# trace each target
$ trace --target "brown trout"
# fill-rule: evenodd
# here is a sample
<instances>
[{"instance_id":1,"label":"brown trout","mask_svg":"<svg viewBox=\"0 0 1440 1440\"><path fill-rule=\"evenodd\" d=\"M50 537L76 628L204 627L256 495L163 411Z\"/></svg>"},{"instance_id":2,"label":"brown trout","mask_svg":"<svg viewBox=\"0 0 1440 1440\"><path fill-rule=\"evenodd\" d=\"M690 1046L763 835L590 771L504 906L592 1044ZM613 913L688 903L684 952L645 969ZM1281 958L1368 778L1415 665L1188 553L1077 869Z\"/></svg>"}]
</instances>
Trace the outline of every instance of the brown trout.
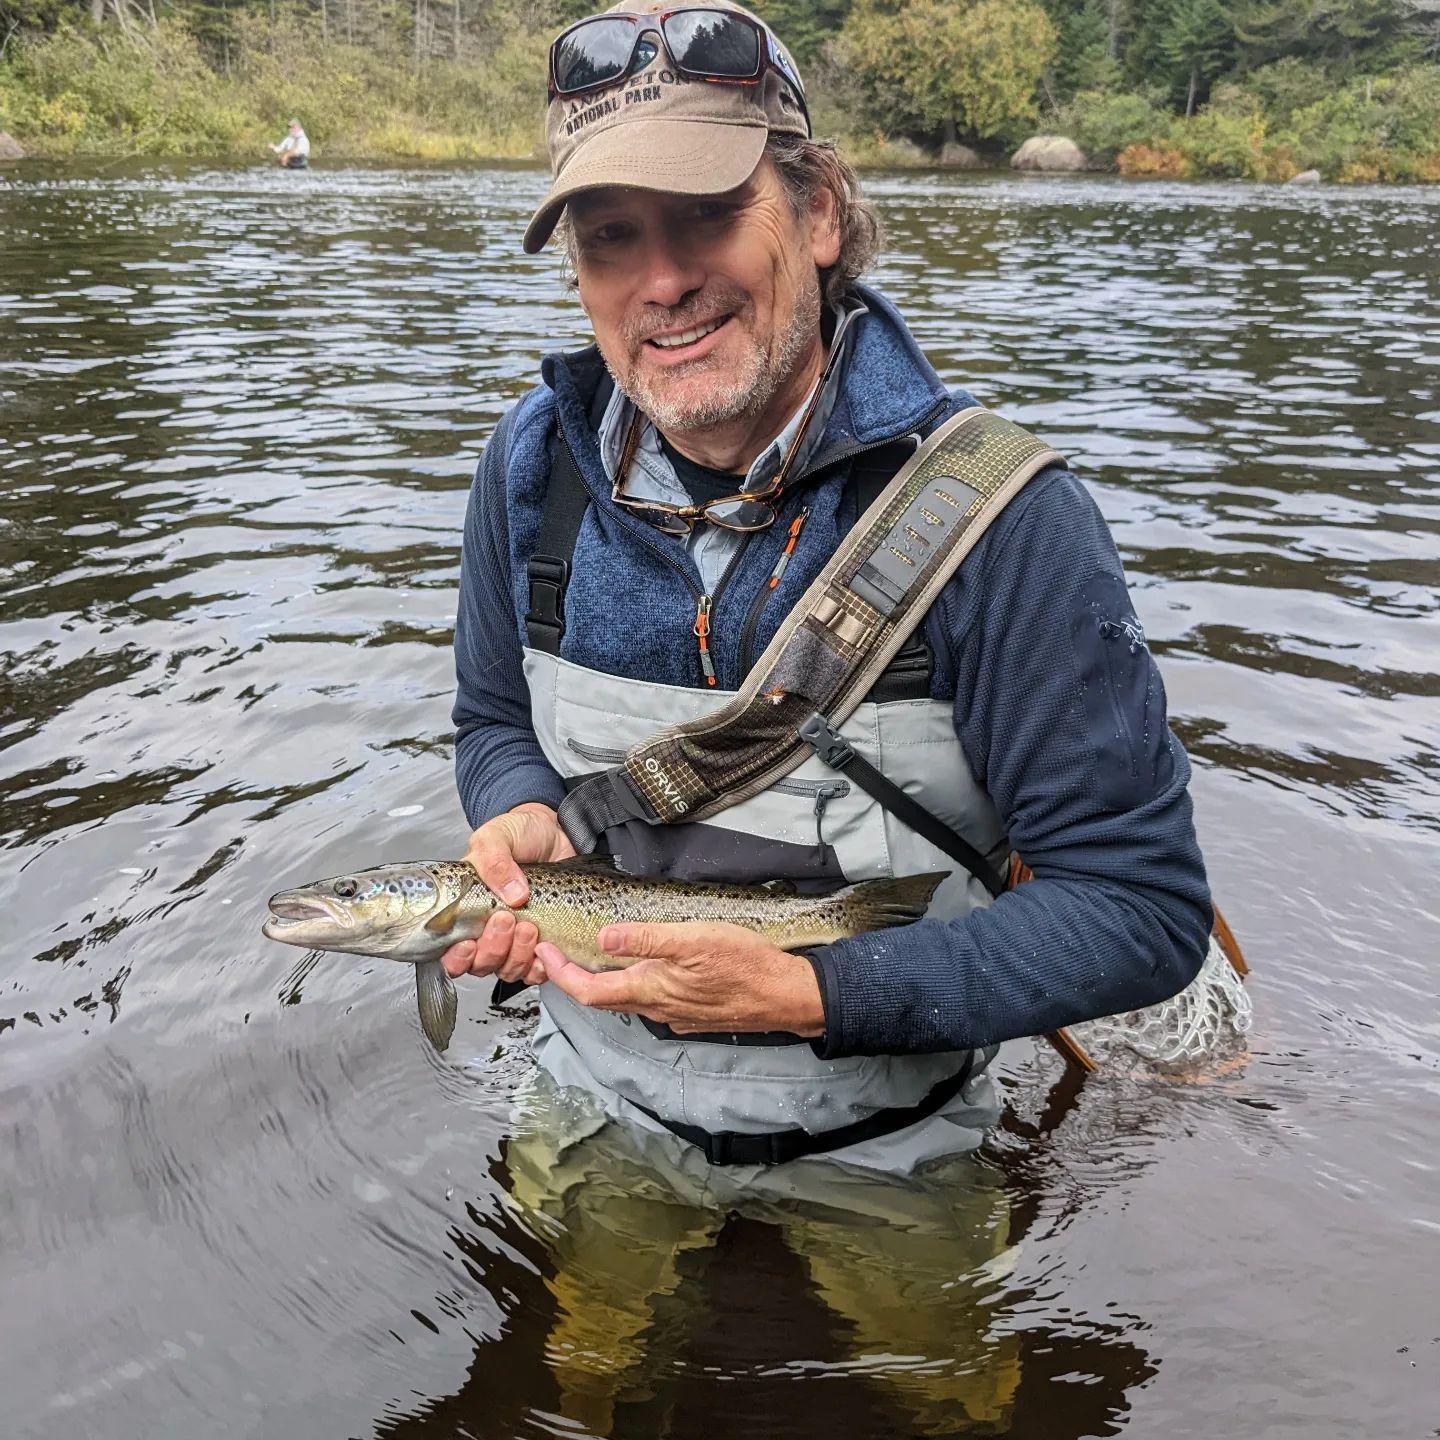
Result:
<instances>
[{"instance_id":1,"label":"brown trout","mask_svg":"<svg viewBox=\"0 0 1440 1440\"><path fill-rule=\"evenodd\" d=\"M729 921L759 932L783 950L797 950L918 920L945 873L861 882L825 896L798 895L781 888L648 879L624 875L603 855L525 866L531 893L527 906L510 912L530 921L574 962L591 971L624 968L631 959L606 955L597 946L598 931L611 922ZM300 947L392 959L416 966L418 1005L423 1030L439 1051L447 1048L458 1008L454 987L438 959L451 944L478 936L493 913L511 908L483 884L466 861L394 863L316 882L272 895L263 932L268 938Z\"/></svg>"}]
</instances>

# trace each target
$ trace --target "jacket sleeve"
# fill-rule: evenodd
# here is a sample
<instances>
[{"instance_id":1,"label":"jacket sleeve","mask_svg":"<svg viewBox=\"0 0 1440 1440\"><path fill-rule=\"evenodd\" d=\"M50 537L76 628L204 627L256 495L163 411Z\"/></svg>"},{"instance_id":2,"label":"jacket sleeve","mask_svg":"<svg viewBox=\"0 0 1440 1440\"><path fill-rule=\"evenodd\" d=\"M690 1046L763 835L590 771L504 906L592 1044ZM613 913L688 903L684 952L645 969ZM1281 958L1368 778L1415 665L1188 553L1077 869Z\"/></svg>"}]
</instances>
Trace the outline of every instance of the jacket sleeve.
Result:
<instances>
[{"instance_id":1,"label":"jacket sleeve","mask_svg":"<svg viewBox=\"0 0 1440 1440\"><path fill-rule=\"evenodd\" d=\"M464 529L459 602L455 638L457 690L453 711L457 789L468 821L473 827L524 802L539 801L558 808L565 786L544 757L530 721L529 693L523 675L521 642L512 583L506 508L506 460L515 413L512 409L501 422L481 458L471 490Z\"/></svg>"},{"instance_id":2,"label":"jacket sleeve","mask_svg":"<svg viewBox=\"0 0 1440 1440\"><path fill-rule=\"evenodd\" d=\"M956 921L928 921L839 942L814 957L826 1009L825 1057L974 1048L1156 1003L1188 985L1203 960L1213 913L1187 791L1189 761L1167 722L1164 689L1129 597L1112 538L1093 500L1073 476L1055 470L1033 480L978 545L926 621L931 641L954 665L956 731L974 773L996 804L1013 845L1037 878Z\"/></svg>"}]
</instances>

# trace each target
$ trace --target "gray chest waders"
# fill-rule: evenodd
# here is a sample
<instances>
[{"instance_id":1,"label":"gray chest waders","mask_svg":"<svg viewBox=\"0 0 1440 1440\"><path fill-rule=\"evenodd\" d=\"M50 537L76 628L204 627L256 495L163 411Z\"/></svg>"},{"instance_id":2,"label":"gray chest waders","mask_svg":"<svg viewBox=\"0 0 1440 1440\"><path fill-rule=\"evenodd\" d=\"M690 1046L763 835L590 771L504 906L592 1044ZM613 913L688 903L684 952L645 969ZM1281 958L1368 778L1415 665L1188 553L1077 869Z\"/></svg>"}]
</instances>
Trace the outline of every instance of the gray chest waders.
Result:
<instances>
[{"instance_id":1,"label":"gray chest waders","mask_svg":"<svg viewBox=\"0 0 1440 1440\"><path fill-rule=\"evenodd\" d=\"M994 517L1031 477L1062 458L1018 427L976 407L949 420L878 490L859 521L789 616L731 702L701 718L669 727L629 750L615 768L580 780L560 807L561 822L581 852L594 849L608 829L638 821L649 827L702 820L768 790L815 752L979 877L992 896L1001 888L994 867L946 825L862 760L833 731L867 698L928 700L929 652L915 633L924 614ZM896 1133L939 1111L961 1092L976 1061L973 1054L911 1104L893 1105L856 1121L813 1132L798 1128L761 1133L707 1130L658 1113L629 1096L631 1104L674 1134L698 1146L715 1164L774 1164ZM574 545L589 498L563 442L558 446L535 556L529 564L530 602L525 625L530 648L557 656L564 631L564 597ZM755 1037L773 1046L779 1037Z\"/></svg>"},{"instance_id":2,"label":"gray chest waders","mask_svg":"<svg viewBox=\"0 0 1440 1440\"><path fill-rule=\"evenodd\" d=\"M699 821L759 792L789 773L850 714L887 667L993 519L1034 475L1064 459L1018 426L976 406L951 417L924 442L870 506L781 626L730 703L697 721L673 727L627 752L624 762L578 786L562 803L559 820L579 851L592 851L607 827L637 819L651 825Z\"/></svg>"}]
</instances>

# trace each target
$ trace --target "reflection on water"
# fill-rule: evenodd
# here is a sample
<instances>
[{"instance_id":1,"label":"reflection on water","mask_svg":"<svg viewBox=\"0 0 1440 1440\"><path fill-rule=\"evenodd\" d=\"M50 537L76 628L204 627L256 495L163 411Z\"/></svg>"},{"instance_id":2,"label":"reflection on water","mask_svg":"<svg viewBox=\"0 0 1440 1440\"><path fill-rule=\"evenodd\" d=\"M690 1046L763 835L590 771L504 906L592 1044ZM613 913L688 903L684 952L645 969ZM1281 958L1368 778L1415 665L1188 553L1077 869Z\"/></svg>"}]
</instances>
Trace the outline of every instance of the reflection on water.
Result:
<instances>
[{"instance_id":1,"label":"reflection on water","mask_svg":"<svg viewBox=\"0 0 1440 1440\"><path fill-rule=\"evenodd\" d=\"M281 883L383 858L459 852L464 829L449 775L450 635L467 479L495 419L532 381L541 352L585 338L552 257L523 257L518 236L543 180L529 171L274 173L113 166L91 172L24 165L0 173L0 907L0 1234L0 1434L22 1436L1012 1435L1429 1433L1440 1356L1423 1252L1440 1222L1431 1160L1440 1024L1435 995L1440 540L1440 290L1433 254L1440 195L1005 179L876 178L894 242L880 274L940 368L1071 455L1111 520L1184 737L1197 760L1196 805L1217 889L1256 966L1257 1029L1249 1065L1200 1087L1110 1078L1057 1098L1051 1056L1012 1045L1001 1067L1010 1113L983 1156L916 1187L760 1198L662 1187L650 1159L513 1112L531 1070L524 1017L493 1014L471 986L447 1061L422 1043L402 967L332 955L307 963L258 937L264 897Z\"/></svg>"}]
</instances>

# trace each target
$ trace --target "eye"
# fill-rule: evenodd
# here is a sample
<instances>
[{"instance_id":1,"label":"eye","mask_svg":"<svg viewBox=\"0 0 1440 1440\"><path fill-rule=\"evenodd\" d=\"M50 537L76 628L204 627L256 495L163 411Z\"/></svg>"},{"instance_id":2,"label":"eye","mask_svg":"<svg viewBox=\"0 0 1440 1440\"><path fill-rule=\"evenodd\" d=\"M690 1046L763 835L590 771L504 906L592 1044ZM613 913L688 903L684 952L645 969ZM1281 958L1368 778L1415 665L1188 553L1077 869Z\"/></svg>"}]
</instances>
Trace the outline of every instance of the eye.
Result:
<instances>
[{"instance_id":1,"label":"eye","mask_svg":"<svg viewBox=\"0 0 1440 1440\"><path fill-rule=\"evenodd\" d=\"M333 888L336 895L342 898L353 898L359 889L356 880L346 878L336 881Z\"/></svg>"},{"instance_id":2,"label":"eye","mask_svg":"<svg viewBox=\"0 0 1440 1440\"><path fill-rule=\"evenodd\" d=\"M627 240L630 235L630 229L624 222L616 220L599 224L588 230L581 236L581 250L586 251L616 246Z\"/></svg>"}]
</instances>

